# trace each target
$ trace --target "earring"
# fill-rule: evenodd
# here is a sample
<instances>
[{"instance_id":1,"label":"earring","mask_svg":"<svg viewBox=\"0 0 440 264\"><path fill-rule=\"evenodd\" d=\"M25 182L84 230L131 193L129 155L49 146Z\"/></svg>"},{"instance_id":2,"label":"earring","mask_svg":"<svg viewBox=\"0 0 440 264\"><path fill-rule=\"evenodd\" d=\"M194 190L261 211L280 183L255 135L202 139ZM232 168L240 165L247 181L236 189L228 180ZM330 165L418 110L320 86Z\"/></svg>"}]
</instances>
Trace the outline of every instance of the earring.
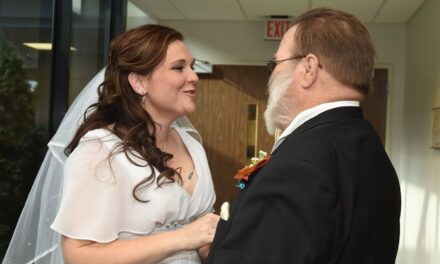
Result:
<instances>
[{"instance_id":1,"label":"earring","mask_svg":"<svg viewBox=\"0 0 440 264\"><path fill-rule=\"evenodd\" d=\"M135 87L133 89L135 93L141 96L145 95L146 93L147 92L142 89Z\"/></svg>"},{"instance_id":2,"label":"earring","mask_svg":"<svg viewBox=\"0 0 440 264\"><path fill-rule=\"evenodd\" d=\"M146 93L142 95L142 103L146 103L145 102L147 96L147 93Z\"/></svg>"}]
</instances>

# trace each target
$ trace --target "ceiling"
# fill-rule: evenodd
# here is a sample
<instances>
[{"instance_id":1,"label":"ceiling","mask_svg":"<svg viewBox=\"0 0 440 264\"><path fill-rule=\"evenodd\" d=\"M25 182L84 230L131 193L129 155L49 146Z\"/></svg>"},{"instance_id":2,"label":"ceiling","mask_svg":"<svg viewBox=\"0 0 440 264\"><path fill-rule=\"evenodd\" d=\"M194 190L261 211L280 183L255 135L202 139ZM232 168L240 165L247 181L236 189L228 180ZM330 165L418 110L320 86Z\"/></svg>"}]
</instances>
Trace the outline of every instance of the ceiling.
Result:
<instances>
[{"instance_id":1,"label":"ceiling","mask_svg":"<svg viewBox=\"0 0 440 264\"><path fill-rule=\"evenodd\" d=\"M262 20L273 15L279 15L295 17L308 10L318 7L328 7L343 10L355 15L364 23L406 23L409 19L418 9L423 4L424 0L129 0L138 8L154 20L206 20L235 21L249 21Z\"/></svg>"}]
</instances>

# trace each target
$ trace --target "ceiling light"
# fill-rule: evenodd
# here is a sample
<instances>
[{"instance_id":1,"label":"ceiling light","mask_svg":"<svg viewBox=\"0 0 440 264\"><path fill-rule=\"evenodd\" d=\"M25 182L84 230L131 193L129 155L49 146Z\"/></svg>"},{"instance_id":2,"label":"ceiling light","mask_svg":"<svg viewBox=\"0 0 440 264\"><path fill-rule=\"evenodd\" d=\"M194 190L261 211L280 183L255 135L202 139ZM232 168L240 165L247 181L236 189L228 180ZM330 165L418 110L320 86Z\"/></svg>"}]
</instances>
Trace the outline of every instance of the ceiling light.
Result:
<instances>
[{"instance_id":1,"label":"ceiling light","mask_svg":"<svg viewBox=\"0 0 440 264\"><path fill-rule=\"evenodd\" d=\"M194 71L197 73L213 73L213 65L208 62L209 61L204 61L196 59L195 62L194 67Z\"/></svg>"}]
</instances>

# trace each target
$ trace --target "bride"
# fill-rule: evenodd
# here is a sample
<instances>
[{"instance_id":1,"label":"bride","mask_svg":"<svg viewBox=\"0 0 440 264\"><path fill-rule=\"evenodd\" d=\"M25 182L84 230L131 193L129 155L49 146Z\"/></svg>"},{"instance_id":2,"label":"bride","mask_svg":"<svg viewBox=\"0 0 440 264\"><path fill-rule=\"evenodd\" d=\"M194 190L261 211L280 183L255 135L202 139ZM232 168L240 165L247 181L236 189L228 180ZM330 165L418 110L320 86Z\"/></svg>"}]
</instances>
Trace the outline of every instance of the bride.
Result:
<instances>
[{"instance_id":1,"label":"bride","mask_svg":"<svg viewBox=\"0 0 440 264\"><path fill-rule=\"evenodd\" d=\"M200 263L199 253L205 257L214 235L219 217L211 213L215 199L214 189L205 153L200 143L200 136L185 116L195 110L195 95L198 78L192 68L194 60L182 40L182 35L173 29L157 25L145 25L123 33L111 42L109 64L85 88L71 106L57 132L48 145L49 149L38 174L21 215L3 263Z\"/></svg>"}]
</instances>

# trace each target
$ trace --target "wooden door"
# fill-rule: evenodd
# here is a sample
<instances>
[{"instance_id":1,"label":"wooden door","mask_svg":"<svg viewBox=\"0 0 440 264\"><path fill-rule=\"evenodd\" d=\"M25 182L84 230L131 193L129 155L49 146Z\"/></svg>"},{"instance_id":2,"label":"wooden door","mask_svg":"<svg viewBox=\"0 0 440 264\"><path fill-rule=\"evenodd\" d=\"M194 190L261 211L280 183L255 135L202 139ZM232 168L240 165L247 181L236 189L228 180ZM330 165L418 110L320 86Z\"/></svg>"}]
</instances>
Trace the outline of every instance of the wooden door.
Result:
<instances>
[{"instance_id":1,"label":"wooden door","mask_svg":"<svg viewBox=\"0 0 440 264\"><path fill-rule=\"evenodd\" d=\"M215 66L213 74L199 74L200 81L198 86L196 103L197 107L196 112L188 116L203 137L203 145L207 153L217 197L215 208L218 211L220 205L225 201L233 201L238 191L235 186L236 180L232 178L237 171L247 164L246 157L249 150L247 147L251 128L248 123L249 111L249 105L256 105L256 140L255 151L262 150L269 152L275 140L266 131L263 116L266 107L267 95L266 90L269 75L266 67L260 66Z\"/></svg>"},{"instance_id":2,"label":"wooden door","mask_svg":"<svg viewBox=\"0 0 440 264\"><path fill-rule=\"evenodd\" d=\"M374 76L373 89L367 97L361 104L361 106L363 109L364 117L372 124L379 136L381 140L383 145L385 146L386 129L387 105L388 69L375 69Z\"/></svg>"}]
</instances>

